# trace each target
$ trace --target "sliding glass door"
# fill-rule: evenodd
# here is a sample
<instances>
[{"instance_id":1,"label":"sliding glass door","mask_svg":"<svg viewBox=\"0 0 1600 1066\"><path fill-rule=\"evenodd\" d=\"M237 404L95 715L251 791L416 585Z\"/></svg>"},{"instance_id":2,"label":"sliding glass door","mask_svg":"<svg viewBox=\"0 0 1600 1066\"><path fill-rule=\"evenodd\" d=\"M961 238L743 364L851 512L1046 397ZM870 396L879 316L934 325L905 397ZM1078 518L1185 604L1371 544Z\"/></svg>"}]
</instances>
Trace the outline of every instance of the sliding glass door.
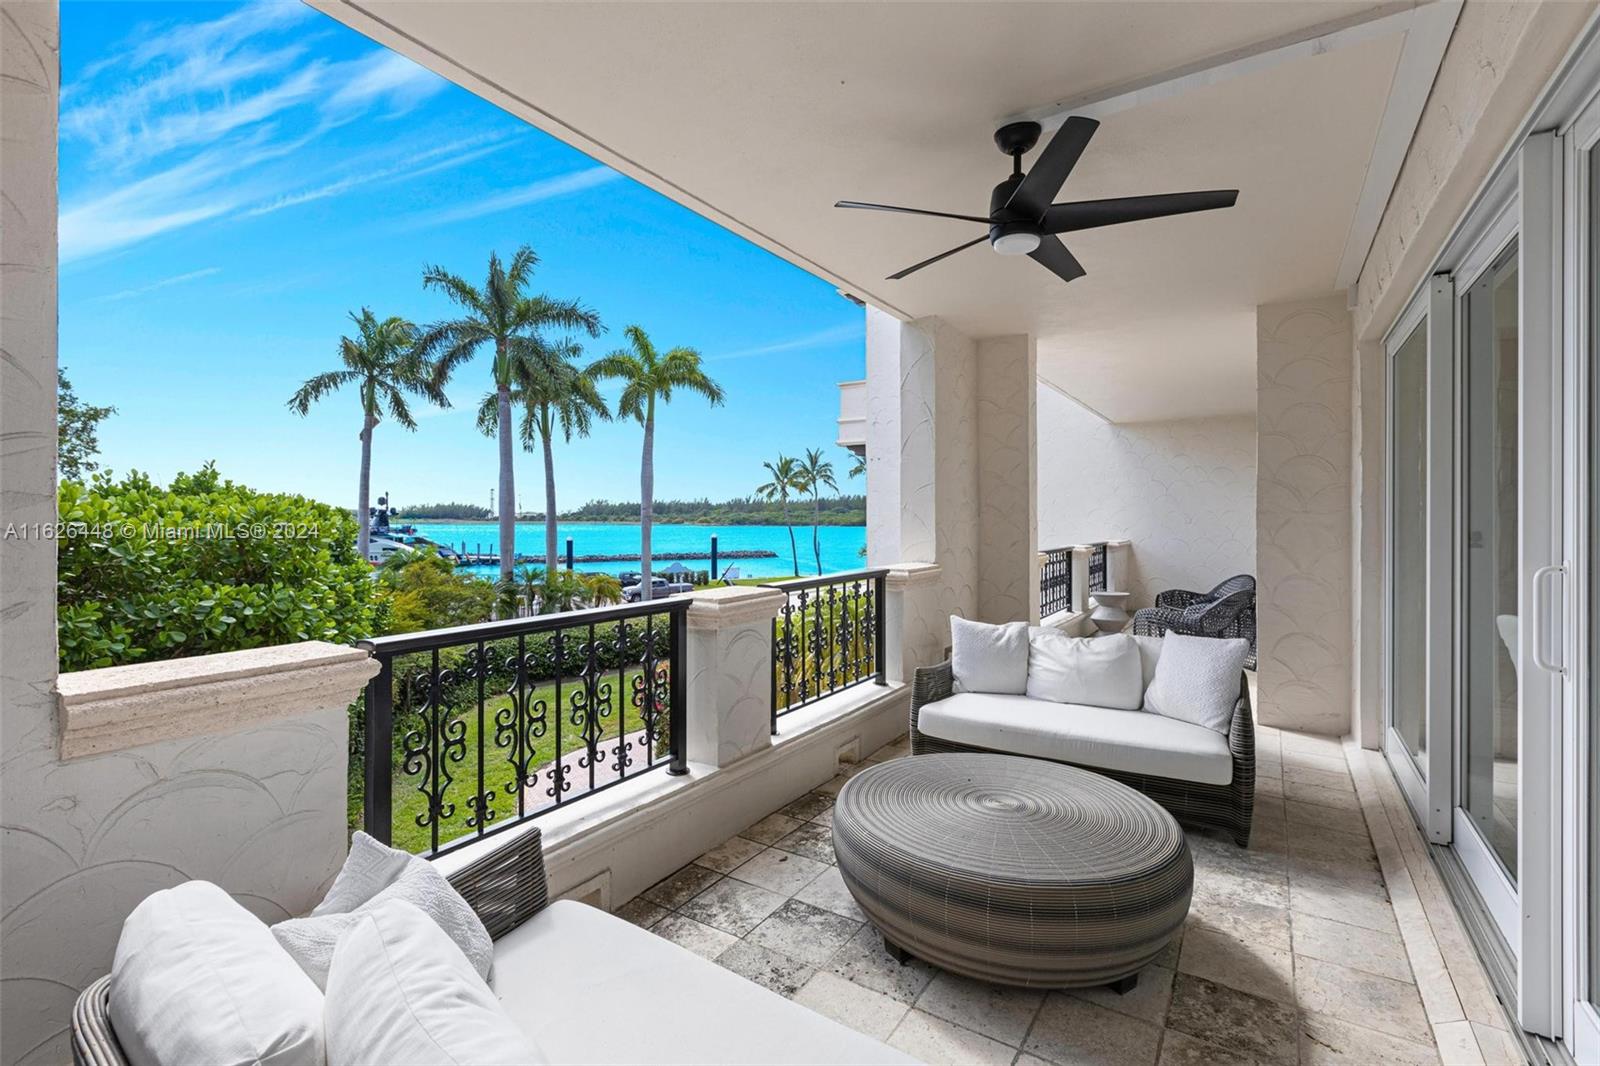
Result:
<instances>
[{"instance_id":1,"label":"sliding glass door","mask_svg":"<svg viewBox=\"0 0 1600 1066\"><path fill-rule=\"evenodd\" d=\"M1460 578L1459 803L1455 843L1482 896L1510 943L1516 944L1516 884L1518 859L1519 581L1519 417L1518 242L1514 236L1494 250L1478 274L1466 281L1457 306L1462 425Z\"/></svg>"}]
</instances>

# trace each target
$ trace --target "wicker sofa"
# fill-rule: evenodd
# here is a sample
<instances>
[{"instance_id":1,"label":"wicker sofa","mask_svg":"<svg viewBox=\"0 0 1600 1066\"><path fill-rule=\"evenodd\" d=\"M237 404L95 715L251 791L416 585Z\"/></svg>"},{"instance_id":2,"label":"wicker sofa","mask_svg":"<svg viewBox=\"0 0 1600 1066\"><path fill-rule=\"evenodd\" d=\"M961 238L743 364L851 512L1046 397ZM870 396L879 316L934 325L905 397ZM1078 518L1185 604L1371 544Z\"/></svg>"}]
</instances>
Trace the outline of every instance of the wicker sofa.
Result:
<instances>
[{"instance_id":1,"label":"wicker sofa","mask_svg":"<svg viewBox=\"0 0 1600 1066\"><path fill-rule=\"evenodd\" d=\"M1048 703L1023 696L996 696L979 693L955 693L950 661L915 671L909 733L912 755L964 751L989 751L1047 759L1092 770L1134 788L1158 802L1185 826L1226 831L1240 847L1248 846L1252 821L1255 774L1255 730L1247 682L1243 674L1227 737L1147 712ZM1158 638L1137 637L1148 687L1161 642ZM973 743L972 737L1006 735L1006 719L1015 725L1007 748Z\"/></svg>"},{"instance_id":2,"label":"wicker sofa","mask_svg":"<svg viewBox=\"0 0 1600 1066\"><path fill-rule=\"evenodd\" d=\"M539 829L532 827L448 878L479 916L495 943L493 988L510 1016L554 1063L907 1063L915 1061L622 919L573 900L549 902ZM79 1066L128 1066L109 1014L110 976L91 983L76 1002L71 1025L74 1062Z\"/></svg>"},{"instance_id":3,"label":"wicker sofa","mask_svg":"<svg viewBox=\"0 0 1600 1066\"><path fill-rule=\"evenodd\" d=\"M1255 579L1246 573L1227 578L1207 592L1177 589L1157 593L1154 606L1137 610L1132 621L1132 632L1136 635L1158 637L1168 632L1197 636L1244 639L1250 643L1245 665L1248 670L1257 667Z\"/></svg>"}]
</instances>

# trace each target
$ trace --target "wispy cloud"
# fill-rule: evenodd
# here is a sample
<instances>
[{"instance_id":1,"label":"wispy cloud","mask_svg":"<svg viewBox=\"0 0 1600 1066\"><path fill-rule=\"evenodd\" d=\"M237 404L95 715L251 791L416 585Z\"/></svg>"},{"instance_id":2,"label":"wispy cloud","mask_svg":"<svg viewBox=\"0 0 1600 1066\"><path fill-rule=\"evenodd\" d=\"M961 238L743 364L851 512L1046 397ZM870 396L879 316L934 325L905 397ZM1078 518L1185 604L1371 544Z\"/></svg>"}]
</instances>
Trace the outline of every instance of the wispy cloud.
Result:
<instances>
[{"instance_id":1,"label":"wispy cloud","mask_svg":"<svg viewBox=\"0 0 1600 1066\"><path fill-rule=\"evenodd\" d=\"M387 117L395 117L409 111L448 85L446 80L397 53L380 51L368 57L344 65L338 86L322 105L323 113L335 119L346 115L364 113L376 104L384 104L388 110Z\"/></svg>"},{"instance_id":2,"label":"wispy cloud","mask_svg":"<svg viewBox=\"0 0 1600 1066\"><path fill-rule=\"evenodd\" d=\"M97 298L96 302L108 302L125 300L146 295L159 290L183 284L220 273L221 267L210 267L161 279L145 285L119 291Z\"/></svg>"},{"instance_id":3,"label":"wispy cloud","mask_svg":"<svg viewBox=\"0 0 1600 1066\"><path fill-rule=\"evenodd\" d=\"M292 40L279 36L310 12L300 3L271 0L249 4L218 19L153 30L117 56L92 65L63 91L62 138L88 144L100 165L124 171L152 160L212 145L228 135L278 121L298 108L319 133L375 111L390 119L406 113L449 85L445 80L395 53L378 48L351 60L305 62L307 36L302 30Z\"/></svg>"},{"instance_id":4,"label":"wispy cloud","mask_svg":"<svg viewBox=\"0 0 1600 1066\"><path fill-rule=\"evenodd\" d=\"M742 359L819 348L861 338L864 334L864 327L859 323L831 327L768 344L740 349L707 357L707 361L715 362Z\"/></svg>"},{"instance_id":5,"label":"wispy cloud","mask_svg":"<svg viewBox=\"0 0 1600 1066\"><path fill-rule=\"evenodd\" d=\"M444 145L410 154L403 162L384 165L375 163L372 167L319 185L280 195L242 211L240 217L254 217L336 196L369 185L402 179L413 179L462 166L504 149L513 141L508 135L498 134L463 139Z\"/></svg>"},{"instance_id":6,"label":"wispy cloud","mask_svg":"<svg viewBox=\"0 0 1600 1066\"><path fill-rule=\"evenodd\" d=\"M196 154L185 162L103 192L62 203L58 234L60 257L64 263L124 247L176 229L229 214L244 204L259 200L264 194L258 182L237 177L260 165L294 151L300 142L270 144L266 136L259 135Z\"/></svg>"},{"instance_id":7,"label":"wispy cloud","mask_svg":"<svg viewBox=\"0 0 1600 1066\"><path fill-rule=\"evenodd\" d=\"M412 218L407 228L416 229L461 221L497 213L598 187L622 178L620 174L602 165L543 179L526 186L484 198L471 203L417 215Z\"/></svg>"}]
</instances>

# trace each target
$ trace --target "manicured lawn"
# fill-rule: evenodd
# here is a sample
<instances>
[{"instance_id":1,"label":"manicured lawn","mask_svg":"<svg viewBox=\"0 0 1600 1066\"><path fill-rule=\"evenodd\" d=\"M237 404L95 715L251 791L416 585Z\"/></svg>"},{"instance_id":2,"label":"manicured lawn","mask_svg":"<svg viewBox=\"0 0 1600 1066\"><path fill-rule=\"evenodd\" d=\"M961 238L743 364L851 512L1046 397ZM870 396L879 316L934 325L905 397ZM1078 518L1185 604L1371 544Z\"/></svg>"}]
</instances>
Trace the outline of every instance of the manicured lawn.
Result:
<instances>
[{"instance_id":1,"label":"manicured lawn","mask_svg":"<svg viewBox=\"0 0 1600 1066\"><path fill-rule=\"evenodd\" d=\"M464 756L460 762L446 760L444 770L453 778L444 791L443 802L456 808L440 821L440 845L475 830L466 823L476 814L468 802L476 792L479 719L475 701L460 708L456 720L465 727ZM514 746L495 747L496 713L511 706L508 696L486 699L482 719L486 729L483 737L484 791L494 793L488 807L496 814L487 827L492 829L516 818L518 809L518 788L509 786L516 772L509 761ZM580 685L569 681L562 684L562 703L558 708L554 683L539 685L530 690L530 704L543 699L547 705L545 735L533 739L534 751L528 768L546 768L556 758L556 719L559 712L561 732L560 751L563 755L585 747L580 727L572 723L572 693L583 691ZM399 759L400 742L397 738L393 794L392 846L415 852L426 851L431 842L431 827L418 825L416 819L428 810L428 798L419 790L424 776L405 773ZM611 715L602 719L600 760L596 775L603 781L602 768L615 759L610 750L619 732L638 732L644 725L640 712L631 705L632 687L641 671L637 667L623 672L622 690L618 692L618 673L610 672L605 679L612 686ZM588 770L581 770L568 776L567 799L575 798L588 788ZM528 797L529 810L533 809L535 795L544 799L544 790L551 785L543 771ZM644 770L645 751L631 750L634 762L629 768L630 775ZM657 756L658 763L666 760L664 751Z\"/></svg>"}]
</instances>

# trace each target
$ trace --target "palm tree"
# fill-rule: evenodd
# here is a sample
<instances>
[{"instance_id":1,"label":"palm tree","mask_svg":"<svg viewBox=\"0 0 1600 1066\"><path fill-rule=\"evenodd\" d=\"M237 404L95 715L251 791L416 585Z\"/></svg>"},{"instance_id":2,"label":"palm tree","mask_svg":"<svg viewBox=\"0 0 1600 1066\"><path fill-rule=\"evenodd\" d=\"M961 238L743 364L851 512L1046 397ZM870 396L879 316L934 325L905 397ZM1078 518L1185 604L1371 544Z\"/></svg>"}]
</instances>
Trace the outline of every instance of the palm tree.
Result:
<instances>
[{"instance_id":1,"label":"palm tree","mask_svg":"<svg viewBox=\"0 0 1600 1066\"><path fill-rule=\"evenodd\" d=\"M589 373L601 378L617 378L624 383L617 410L621 416L637 418L644 430L641 469L641 600L652 599L651 540L654 478L653 451L656 405L670 402L674 390L686 390L702 396L714 407L724 401L724 390L703 371L701 355L690 347L677 347L660 354L641 327L631 324L625 331L632 349L618 349L589 367Z\"/></svg>"},{"instance_id":2,"label":"palm tree","mask_svg":"<svg viewBox=\"0 0 1600 1066\"><path fill-rule=\"evenodd\" d=\"M620 581L613 575L598 572L579 575L587 591L587 597L591 606L621 603L623 598L623 591Z\"/></svg>"},{"instance_id":3,"label":"palm tree","mask_svg":"<svg viewBox=\"0 0 1600 1066\"><path fill-rule=\"evenodd\" d=\"M791 457L780 454L776 462L768 461L762 463L772 477L770 481L757 487L756 493L760 498L781 503L784 521L790 535L794 576L799 578L797 545L795 539L789 508L791 498L806 491L799 463Z\"/></svg>"},{"instance_id":4,"label":"palm tree","mask_svg":"<svg viewBox=\"0 0 1600 1066\"><path fill-rule=\"evenodd\" d=\"M450 404L432 377L432 369L418 346L419 334L416 325L396 315L379 320L370 309L349 315L357 328L355 337L340 337L339 356L344 368L321 373L307 380L286 404L301 417L307 415L314 403L347 385L357 385L363 415L357 509L359 526L357 549L361 558L367 559L370 539L370 486L373 431L382 418L385 405L394 421L410 431L417 429L406 395L418 395L442 407Z\"/></svg>"},{"instance_id":5,"label":"palm tree","mask_svg":"<svg viewBox=\"0 0 1600 1066\"><path fill-rule=\"evenodd\" d=\"M559 567L556 493L552 443L558 428L565 441L588 435L594 419L610 420L611 414L592 374L577 367L573 362L582 352L581 345L569 339L551 344L536 336L528 341L526 358L515 363L510 394L511 403L524 409L519 432L524 451L533 451L535 439L542 444L545 488L545 568L553 574ZM478 426L487 436L497 434L499 420L499 390L486 395L479 409Z\"/></svg>"},{"instance_id":6,"label":"palm tree","mask_svg":"<svg viewBox=\"0 0 1600 1066\"><path fill-rule=\"evenodd\" d=\"M512 581L516 588L519 598L525 602L530 615L536 612L536 605L539 605L539 613L543 611L542 605L547 601L548 571L533 565L525 565L517 569Z\"/></svg>"},{"instance_id":7,"label":"palm tree","mask_svg":"<svg viewBox=\"0 0 1600 1066\"><path fill-rule=\"evenodd\" d=\"M865 476L867 469L867 460L864 454L858 455L852 452L852 463L847 476L853 478Z\"/></svg>"},{"instance_id":8,"label":"palm tree","mask_svg":"<svg viewBox=\"0 0 1600 1066\"><path fill-rule=\"evenodd\" d=\"M461 317L432 324L418 341L421 352L437 358L433 382L441 390L452 374L487 344L493 351L492 375L496 397L499 456L499 517L500 571L502 581L511 579L515 550L515 493L513 463L511 396L520 368L536 358L542 342L542 331L556 327L584 331L595 337L603 330L598 315L575 301L559 300L547 295L527 295L524 290L538 261L531 247L522 245L506 265L491 251L485 282L481 288L437 266L428 266L423 273L423 288L440 290L465 313Z\"/></svg>"},{"instance_id":9,"label":"palm tree","mask_svg":"<svg viewBox=\"0 0 1600 1066\"><path fill-rule=\"evenodd\" d=\"M822 565L820 553L820 490L824 485L838 492L832 463L823 459L823 452L819 449L807 449L804 460L799 464L799 471L805 491L811 495L813 503L813 545L818 575L822 575Z\"/></svg>"}]
</instances>

